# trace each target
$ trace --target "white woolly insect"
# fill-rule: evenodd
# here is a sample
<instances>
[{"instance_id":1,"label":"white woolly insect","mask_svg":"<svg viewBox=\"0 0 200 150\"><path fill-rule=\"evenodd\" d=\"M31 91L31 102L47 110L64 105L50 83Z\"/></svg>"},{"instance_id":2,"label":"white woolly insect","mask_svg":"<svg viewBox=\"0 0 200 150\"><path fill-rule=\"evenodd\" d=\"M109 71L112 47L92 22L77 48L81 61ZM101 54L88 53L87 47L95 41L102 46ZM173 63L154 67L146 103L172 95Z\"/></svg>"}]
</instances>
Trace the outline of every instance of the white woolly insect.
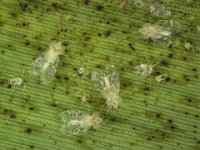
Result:
<instances>
[{"instance_id":1,"label":"white woolly insect","mask_svg":"<svg viewBox=\"0 0 200 150\"><path fill-rule=\"evenodd\" d=\"M172 44L172 41L176 41L172 38L174 38L176 34L180 32L181 28L181 24L180 26L179 22L171 20L161 20L154 24L153 25L148 23L144 24L142 28L139 29L139 31L143 36L144 39L150 39L154 42L163 42L167 44L168 45Z\"/></svg>"},{"instance_id":2,"label":"white woolly insect","mask_svg":"<svg viewBox=\"0 0 200 150\"><path fill-rule=\"evenodd\" d=\"M162 1L161 0L157 1L153 0L132 0L128 3L134 4L136 7L143 8L149 11L153 14L157 16L164 17L169 17L171 14L171 10L163 4L162 5ZM166 0L165 1L166 3Z\"/></svg>"},{"instance_id":3,"label":"white woolly insect","mask_svg":"<svg viewBox=\"0 0 200 150\"><path fill-rule=\"evenodd\" d=\"M147 64L141 64L135 67L136 73L137 74L138 74L143 78L148 76L151 75L152 71L153 73L153 68L154 66Z\"/></svg>"},{"instance_id":4,"label":"white woolly insect","mask_svg":"<svg viewBox=\"0 0 200 150\"><path fill-rule=\"evenodd\" d=\"M85 71L85 68L84 67L80 67L78 70L78 74L80 75L84 75Z\"/></svg>"},{"instance_id":5,"label":"white woolly insect","mask_svg":"<svg viewBox=\"0 0 200 150\"><path fill-rule=\"evenodd\" d=\"M60 114L60 119L62 123L61 130L60 128L61 133L67 136L75 135L83 133L89 130L90 128L99 129L100 125L103 121L103 120L99 115L98 113L93 113L91 114L79 111L69 110Z\"/></svg>"},{"instance_id":6,"label":"white woolly insect","mask_svg":"<svg viewBox=\"0 0 200 150\"><path fill-rule=\"evenodd\" d=\"M118 6L118 7L120 10L124 8L127 2L127 0L121 0Z\"/></svg>"},{"instance_id":7,"label":"white woolly insect","mask_svg":"<svg viewBox=\"0 0 200 150\"><path fill-rule=\"evenodd\" d=\"M168 76L167 74L164 74L157 76L156 79L157 82L160 82L166 79Z\"/></svg>"},{"instance_id":8,"label":"white woolly insect","mask_svg":"<svg viewBox=\"0 0 200 150\"><path fill-rule=\"evenodd\" d=\"M75 67L76 74L73 75L75 76L79 75L77 76L84 78L82 79L87 79L87 77L89 74L89 72L85 67L77 65L79 66Z\"/></svg>"},{"instance_id":9,"label":"white woolly insect","mask_svg":"<svg viewBox=\"0 0 200 150\"><path fill-rule=\"evenodd\" d=\"M143 36L144 39L150 39L155 42L155 41L160 40L164 40L170 37L171 36L171 32L167 30L163 27L158 25L152 25L148 23L144 24L142 28L139 29L139 31Z\"/></svg>"},{"instance_id":10,"label":"white woolly insect","mask_svg":"<svg viewBox=\"0 0 200 150\"><path fill-rule=\"evenodd\" d=\"M81 77L86 78L87 77L89 73L88 70L87 71L84 67L80 67L77 72L79 76L83 76Z\"/></svg>"},{"instance_id":11,"label":"white woolly insect","mask_svg":"<svg viewBox=\"0 0 200 150\"><path fill-rule=\"evenodd\" d=\"M108 108L112 108L117 109L121 101L121 99L119 95L120 87L120 83L118 74L115 67L112 65L110 66L105 68L105 71L102 73L95 73L97 72L92 73L92 77L91 78L94 83L94 84L98 91L100 91L100 92L106 100L106 106L107 104Z\"/></svg>"},{"instance_id":12,"label":"white woolly insect","mask_svg":"<svg viewBox=\"0 0 200 150\"><path fill-rule=\"evenodd\" d=\"M149 8L150 12L156 16L158 16L169 17L171 14L171 10L167 7L163 6L165 5L157 4L151 4L153 5L149 5Z\"/></svg>"},{"instance_id":13,"label":"white woolly insect","mask_svg":"<svg viewBox=\"0 0 200 150\"><path fill-rule=\"evenodd\" d=\"M84 94L81 98L81 101L85 103L87 100L86 94L85 96Z\"/></svg>"},{"instance_id":14,"label":"white woolly insect","mask_svg":"<svg viewBox=\"0 0 200 150\"><path fill-rule=\"evenodd\" d=\"M192 43L186 42L184 46L187 51L189 51L193 52L194 51L194 47L190 44Z\"/></svg>"},{"instance_id":15,"label":"white woolly insect","mask_svg":"<svg viewBox=\"0 0 200 150\"><path fill-rule=\"evenodd\" d=\"M23 79L18 77L16 78L12 78L8 81L8 85L9 83L11 85L11 89L9 90L13 91L14 90L21 85L22 85L23 81Z\"/></svg>"},{"instance_id":16,"label":"white woolly insect","mask_svg":"<svg viewBox=\"0 0 200 150\"><path fill-rule=\"evenodd\" d=\"M11 85L10 91L13 91L17 88L23 84L24 68L23 71L23 72L21 76L22 77L14 77L8 80L8 84ZM25 85L24 83L24 87L25 89Z\"/></svg>"},{"instance_id":17,"label":"white woolly insect","mask_svg":"<svg viewBox=\"0 0 200 150\"><path fill-rule=\"evenodd\" d=\"M32 64L32 68L30 72L31 74L36 76L40 76L41 80L44 84L47 84L51 77L53 77L55 75L57 67L58 67L60 60L59 61L59 56L64 54L65 50L65 46L62 46L62 43L59 41L52 41L49 46L49 49L47 50L40 56L35 59Z\"/></svg>"}]
</instances>

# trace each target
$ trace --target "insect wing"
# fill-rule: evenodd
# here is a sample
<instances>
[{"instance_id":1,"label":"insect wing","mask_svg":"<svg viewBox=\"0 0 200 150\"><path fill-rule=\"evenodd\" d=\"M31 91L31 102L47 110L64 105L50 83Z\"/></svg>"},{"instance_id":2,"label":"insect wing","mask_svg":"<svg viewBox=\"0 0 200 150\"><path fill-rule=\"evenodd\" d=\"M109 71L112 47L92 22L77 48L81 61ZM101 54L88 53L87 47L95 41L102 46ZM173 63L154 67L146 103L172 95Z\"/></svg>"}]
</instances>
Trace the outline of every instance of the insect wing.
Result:
<instances>
[{"instance_id":1,"label":"insect wing","mask_svg":"<svg viewBox=\"0 0 200 150\"><path fill-rule=\"evenodd\" d=\"M102 92L103 91L105 86L104 82L103 75L102 73L94 72L91 74L91 80L93 81L94 85L98 91Z\"/></svg>"},{"instance_id":2,"label":"insect wing","mask_svg":"<svg viewBox=\"0 0 200 150\"><path fill-rule=\"evenodd\" d=\"M108 76L109 78L110 83L112 87L115 87L117 93L119 93L120 87L120 82L118 73L116 68L114 67L116 66L110 65L112 66L107 66L104 73L104 76Z\"/></svg>"},{"instance_id":3,"label":"insect wing","mask_svg":"<svg viewBox=\"0 0 200 150\"><path fill-rule=\"evenodd\" d=\"M70 123L70 121L77 118L78 115L79 117L80 113L79 111L69 110L68 111L62 112L59 116L59 118L62 124L60 131L63 134L67 136L75 135L79 133L80 132L80 128L79 127L74 125Z\"/></svg>"},{"instance_id":4,"label":"insect wing","mask_svg":"<svg viewBox=\"0 0 200 150\"><path fill-rule=\"evenodd\" d=\"M178 21L170 20L161 20L159 21L155 24L163 27L168 31L170 31L173 35L180 32L181 30L181 26L179 22Z\"/></svg>"},{"instance_id":5,"label":"insect wing","mask_svg":"<svg viewBox=\"0 0 200 150\"><path fill-rule=\"evenodd\" d=\"M45 60L44 61L44 56L40 56L38 57L33 61L32 66L30 73L30 74L38 76L40 73L41 69L44 64Z\"/></svg>"}]
</instances>

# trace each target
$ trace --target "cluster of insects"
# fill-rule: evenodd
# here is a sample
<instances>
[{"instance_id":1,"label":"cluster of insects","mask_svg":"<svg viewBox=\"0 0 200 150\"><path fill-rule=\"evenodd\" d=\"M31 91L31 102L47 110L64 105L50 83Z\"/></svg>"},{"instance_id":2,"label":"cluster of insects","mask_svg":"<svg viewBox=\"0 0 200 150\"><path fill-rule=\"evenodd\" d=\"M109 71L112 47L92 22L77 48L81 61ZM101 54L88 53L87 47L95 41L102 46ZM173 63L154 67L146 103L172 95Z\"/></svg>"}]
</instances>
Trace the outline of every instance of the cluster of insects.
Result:
<instances>
[{"instance_id":1,"label":"cluster of insects","mask_svg":"<svg viewBox=\"0 0 200 150\"><path fill-rule=\"evenodd\" d=\"M96 88L99 92L105 101L104 105L106 105L108 109L118 109L122 101L119 93L120 91L120 84L119 75L115 66L111 65L106 67L104 71L99 72L95 71L91 73L91 80ZM31 75L39 77L43 84L48 84L55 75L58 67L61 62L59 58L62 55L64 55L66 47L62 43L61 41L53 41L49 44L49 48L32 62L32 66L30 72ZM60 131L65 135L75 135L83 133L87 131L92 128L98 129L104 120L100 115L100 113L96 112L91 113L82 111L69 110L63 112L59 115L62 125ZM144 39L149 39L156 43L157 42L163 42L168 44L166 45L170 45L179 31L180 31L180 25L177 21L169 20L162 20L154 24L146 23L139 29L139 33L143 36ZM157 15L170 16L171 12L168 8L153 0L121 0L119 6L120 10L124 8L126 4L131 3L137 6L148 8L153 14ZM154 67L157 65L152 65L147 63L143 63L134 67L136 73L142 78L148 78L154 71ZM18 87L24 84L23 81L23 73L21 77L17 77L11 78L8 82L11 86L11 91L13 91ZM85 76L89 74L84 67L80 67L77 72L81 76ZM169 76L165 73L158 76L154 79L158 82L163 81ZM190 43L186 42L184 47L188 50L194 49ZM81 100L85 103L87 100L86 96L83 96Z\"/></svg>"},{"instance_id":2,"label":"cluster of insects","mask_svg":"<svg viewBox=\"0 0 200 150\"><path fill-rule=\"evenodd\" d=\"M101 94L106 101L105 104L108 108L109 109L117 109L121 101L121 99L119 95L120 85L119 77L116 69L112 64L111 66L107 66L103 72L93 72L91 75L91 80L93 81L94 85L96 88ZM87 131L87 130L91 128L98 129L101 123L103 122L103 118L100 117L100 113L95 112L91 114L92 113L88 113L80 111L76 111L70 110L71 111L66 111L60 114L60 118L62 123L61 132L65 135L73 135L80 134ZM87 100L85 94L81 99L81 101L85 103Z\"/></svg>"}]
</instances>

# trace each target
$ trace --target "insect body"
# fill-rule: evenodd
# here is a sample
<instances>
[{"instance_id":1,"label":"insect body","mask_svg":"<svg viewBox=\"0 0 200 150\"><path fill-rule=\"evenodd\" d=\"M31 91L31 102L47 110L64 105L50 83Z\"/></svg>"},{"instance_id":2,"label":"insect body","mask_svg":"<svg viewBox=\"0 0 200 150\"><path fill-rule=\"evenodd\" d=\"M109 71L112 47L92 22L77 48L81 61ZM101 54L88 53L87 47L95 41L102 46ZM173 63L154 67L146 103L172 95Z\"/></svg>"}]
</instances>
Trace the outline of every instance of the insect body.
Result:
<instances>
[{"instance_id":1,"label":"insect body","mask_svg":"<svg viewBox=\"0 0 200 150\"><path fill-rule=\"evenodd\" d=\"M8 81L8 85L9 83L11 85L11 89L10 90L12 91L18 87L18 86L22 85L23 81L23 79L18 77L16 78L12 78Z\"/></svg>"},{"instance_id":2,"label":"insect body","mask_svg":"<svg viewBox=\"0 0 200 150\"><path fill-rule=\"evenodd\" d=\"M194 50L193 46L190 44L192 43L186 42L184 46L187 51L193 52Z\"/></svg>"},{"instance_id":3,"label":"insect body","mask_svg":"<svg viewBox=\"0 0 200 150\"><path fill-rule=\"evenodd\" d=\"M143 36L144 39L150 39L154 42L163 42L169 45L173 43L171 42L176 40L174 38L177 33L180 32L181 27L180 26L179 22L171 20L160 20L155 24L151 24L147 23L143 25L143 27L139 29L139 31Z\"/></svg>"},{"instance_id":4,"label":"insect body","mask_svg":"<svg viewBox=\"0 0 200 150\"><path fill-rule=\"evenodd\" d=\"M125 6L127 2L127 0L122 0L119 5L118 7L119 9L123 9Z\"/></svg>"},{"instance_id":5,"label":"insect body","mask_svg":"<svg viewBox=\"0 0 200 150\"><path fill-rule=\"evenodd\" d=\"M150 39L154 41L155 42L157 40L161 40L166 38L170 36L171 36L171 32L169 31L168 31L161 26L157 25L152 25L148 23L146 24L144 24L142 28L139 29L139 32L142 33L142 34L145 40L146 39Z\"/></svg>"},{"instance_id":6,"label":"insect body","mask_svg":"<svg viewBox=\"0 0 200 150\"><path fill-rule=\"evenodd\" d=\"M30 72L31 74L36 76L40 76L41 80L44 84L48 83L51 77L55 75L57 67L58 67L60 60L59 61L59 56L64 54L65 50L65 46L62 46L62 43L59 41L54 41L50 43L49 48L45 53L40 56L36 58L32 64L32 68Z\"/></svg>"},{"instance_id":7,"label":"insect body","mask_svg":"<svg viewBox=\"0 0 200 150\"><path fill-rule=\"evenodd\" d=\"M150 75L153 71L153 66L148 64L141 64L135 67L136 73L136 74L140 74L141 77L146 77Z\"/></svg>"},{"instance_id":8,"label":"insect body","mask_svg":"<svg viewBox=\"0 0 200 150\"><path fill-rule=\"evenodd\" d=\"M110 108L118 108L119 104L121 101L121 99L119 95L120 88L120 84L118 74L116 71L115 67L112 65L108 67L107 66L103 73L99 73L99 74L94 72L92 75L92 80L98 91L100 91L100 92L106 100L106 105Z\"/></svg>"},{"instance_id":9,"label":"insect body","mask_svg":"<svg viewBox=\"0 0 200 150\"><path fill-rule=\"evenodd\" d=\"M157 82L160 82L166 79L168 76L167 74L164 74L157 76L156 79Z\"/></svg>"},{"instance_id":10,"label":"insect body","mask_svg":"<svg viewBox=\"0 0 200 150\"><path fill-rule=\"evenodd\" d=\"M78 111L68 110L70 111L66 111L60 114L60 118L62 123L63 123L61 129L60 128L61 133L68 136L75 135L83 133L87 131L91 128L98 129L100 125L103 121L103 120L99 115L98 113L89 114L84 112Z\"/></svg>"},{"instance_id":11,"label":"insect body","mask_svg":"<svg viewBox=\"0 0 200 150\"><path fill-rule=\"evenodd\" d=\"M23 83L24 81L23 82L24 71L24 67L21 75L21 77L14 77L8 80L8 84L11 86L10 91L13 91L17 88L23 84L25 89L25 84Z\"/></svg>"}]
</instances>

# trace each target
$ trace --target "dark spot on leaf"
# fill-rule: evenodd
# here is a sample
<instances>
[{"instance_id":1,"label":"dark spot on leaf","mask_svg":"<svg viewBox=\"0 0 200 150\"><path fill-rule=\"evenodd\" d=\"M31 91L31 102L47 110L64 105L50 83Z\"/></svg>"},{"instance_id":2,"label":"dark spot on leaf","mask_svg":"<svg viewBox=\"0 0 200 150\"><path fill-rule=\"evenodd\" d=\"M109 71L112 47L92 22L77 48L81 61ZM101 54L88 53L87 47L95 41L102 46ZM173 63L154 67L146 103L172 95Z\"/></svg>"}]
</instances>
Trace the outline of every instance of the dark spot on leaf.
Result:
<instances>
[{"instance_id":1,"label":"dark spot on leaf","mask_svg":"<svg viewBox=\"0 0 200 150\"><path fill-rule=\"evenodd\" d=\"M115 117L111 117L111 119L109 119L113 122L116 122L116 118Z\"/></svg>"},{"instance_id":2,"label":"dark spot on leaf","mask_svg":"<svg viewBox=\"0 0 200 150\"><path fill-rule=\"evenodd\" d=\"M23 21L22 26L24 26L24 27L29 25L29 23L28 22L24 22Z\"/></svg>"},{"instance_id":3,"label":"dark spot on leaf","mask_svg":"<svg viewBox=\"0 0 200 150\"><path fill-rule=\"evenodd\" d=\"M196 72L198 70L195 68L191 69Z\"/></svg>"},{"instance_id":4,"label":"dark spot on leaf","mask_svg":"<svg viewBox=\"0 0 200 150\"><path fill-rule=\"evenodd\" d=\"M190 81L189 76L184 74L183 77L186 81Z\"/></svg>"},{"instance_id":5,"label":"dark spot on leaf","mask_svg":"<svg viewBox=\"0 0 200 150\"><path fill-rule=\"evenodd\" d=\"M192 100L191 98L186 98L186 99L189 103L193 101Z\"/></svg>"},{"instance_id":6,"label":"dark spot on leaf","mask_svg":"<svg viewBox=\"0 0 200 150\"><path fill-rule=\"evenodd\" d=\"M52 5L53 8L56 9L56 10L61 8L60 4L56 3L58 2L53 2Z\"/></svg>"},{"instance_id":7,"label":"dark spot on leaf","mask_svg":"<svg viewBox=\"0 0 200 150\"><path fill-rule=\"evenodd\" d=\"M12 18L16 19L17 17L17 13L16 12L12 12L9 14L13 17Z\"/></svg>"},{"instance_id":8,"label":"dark spot on leaf","mask_svg":"<svg viewBox=\"0 0 200 150\"><path fill-rule=\"evenodd\" d=\"M65 76L64 79L65 80L67 80L68 82L69 78L69 77Z\"/></svg>"},{"instance_id":9,"label":"dark spot on leaf","mask_svg":"<svg viewBox=\"0 0 200 150\"><path fill-rule=\"evenodd\" d=\"M94 67L101 69L103 68L103 66L99 64L98 64Z\"/></svg>"},{"instance_id":10,"label":"dark spot on leaf","mask_svg":"<svg viewBox=\"0 0 200 150\"><path fill-rule=\"evenodd\" d=\"M171 80L171 78L169 76L165 79L167 82Z\"/></svg>"},{"instance_id":11,"label":"dark spot on leaf","mask_svg":"<svg viewBox=\"0 0 200 150\"><path fill-rule=\"evenodd\" d=\"M47 8L46 11L51 11L51 9L49 8Z\"/></svg>"},{"instance_id":12,"label":"dark spot on leaf","mask_svg":"<svg viewBox=\"0 0 200 150\"><path fill-rule=\"evenodd\" d=\"M168 66L170 64L165 60L161 61L160 64L164 66Z\"/></svg>"},{"instance_id":13,"label":"dark spot on leaf","mask_svg":"<svg viewBox=\"0 0 200 150\"><path fill-rule=\"evenodd\" d=\"M82 139L78 139L78 141L77 142L81 144L82 143L83 143Z\"/></svg>"},{"instance_id":14,"label":"dark spot on leaf","mask_svg":"<svg viewBox=\"0 0 200 150\"><path fill-rule=\"evenodd\" d=\"M11 114L10 117L11 118L15 119L16 117L16 115L15 114Z\"/></svg>"},{"instance_id":15,"label":"dark spot on leaf","mask_svg":"<svg viewBox=\"0 0 200 150\"><path fill-rule=\"evenodd\" d=\"M123 81L125 82L122 82L122 86L125 87L131 86L131 82L127 81Z\"/></svg>"},{"instance_id":16,"label":"dark spot on leaf","mask_svg":"<svg viewBox=\"0 0 200 150\"><path fill-rule=\"evenodd\" d=\"M56 78L59 80L60 79L60 75L56 75Z\"/></svg>"},{"instance_id":17,"label":"dark spot on leaf","mask_svg":"<svg viewBox=\"0 0 200 150\"><path fill-rule=\"evenodd\" d=\"M6 107L6 109L4 109L4 114L5 114L9 111Z\"/></svg>"},{"instance_id":18,"label":"dark spot on leaf","mask_svg":"<svg viewBox=\"0 0 200 150\"><path fill-rule=\"evenodd\" d=\"M52 104L53 107L57 107L58 106L57 102L54 101Z\"/></svg>"},{"instance_id":19,"label":"dark spot on leaf","mask_svg":"<svg viewBox=\"0 0 200 150\"><path fill-rule=\"evenodd\" d=\"M29 107L29 110L32 111L34 110L34 107Z\"/></svg>"},{"instance_id":20,"label":"dark spot on leaf","mask_svg":"<svg viewBox=\"0 0 200 150\"><path fill-rule=\"evenodd\" d=\"M20 8L21 6L22 11L26 11L28 7L28 4L26 3L19 3Z\"/></svg>"},{"instance_id":21,"label":"dark spot on leaf","mask_svg":"<svg viewBox=\"0 0 200 150\"><path fill-rule=\"evenodd\" d=\"M8 85L8 87L10 90L12 86L10 85Z\"/></svg>"},{"instance_id":22,"label":"dark spot on leaf","mask_svg":"<svg viewBox=\"0 0 200 150\"><path fill-rule=\"evenodd\" d=\"M199 141L198 139L197 144L200 144L200 140Z\"/></svg>"},{"instance_id":23,"label":"dark spot on leaf","mask_svg":"<svg viewBox=\"0 0 200 150\"><path fill-rule=\"evenodd\" d=\"M34 147L35 146L31 145L30 148L33 149Z\"/></svg>"},{"instance_id":24,"label":"dark spot on leaf","mask_svg":"<svg viewBox=\"0 0 200 150\"><path fill-rule=\"evenodd\" d=\"M25 131L26 133L30 134L32 131L32 129L30 128L26 128Z\"/></svg>"},{"instance_id":25,"label":"dark spot on leaf","mask_svg":"<svg viewBox=\"0 0 200 150\"><path fill-rule=\"evenodd\" d=\"M107 37L109 37L111 35L111 31L107 31L105 35Z\"/></svg>"},{"instance_id":26,"label":"dark spot on leaf","mask_svg":"<svg viewBox=\"0 0 200 150\"><path fill-rule=\"evenodd\" d=\"M182 60L187 61L187 58L185 57L182 58L184 59Z\"/></svg>"},{"instance_id":27,"label":"dark spot on leaf","mask_svg":"<svg viewBox=\"0 0 200 150\"><path fill-rule=\"evenodd\" d=\"M84 4L87 5L89 4L89 0L84 0Z\"/></svg>"},{"instance_id":28,"label":"dark spot on leaf","mask_svg":"<svg viewBox=\"0 0 200 150\"><path fill-rule=\"evenodd\" d=\"M91 38L88 36L87 35L84 39L85 41L89 41Z\"/></svg>"},{"instance_id":29,"label":"dark spot on leaf","mask_svg":"<svg viewBox=\"0 0 200 150\"><path fill-rule=\"evenodd\" d=\"M168 54L168 58L173 58L173 53L169 53L171 54Z\"/></svg>"},{"instance_id":30,"label":"dark spot on leaf","mask_svg":"<svg viewBox=\"0 0 200 150\"><path fill-rule=\"evenodd\" d=\"M149 91L150 89L150 87L149 86L145 86L144 89L145 91Z\"/></svg>"},{"instance_id":31,"label":"dark spot on leaf","mask_svg":"<svg viewBox=\"0 0 200 150\"><path fill-rule=\"evenodd\" d=\"M129 48L133 51L135 51L135 49L132 45L131 43L128 43Z\"/></svg>"},{"instance_id":32,"label":"dark spot on leaf","mask_svg":"<svg viewBox=\"0 0 200 150\"><path fill-rule=\"evenodd\" d=\"M110 61L110 57L108 56L106 56L105 59L106 61Z\"/></svg>"},{"instance_id":33,"label":"dark spot on leaf","mask_svg":"<svg viewBox=\"0 0 200 150\"><path fill-rule=\"evenodd\" d=\"M97 8L97 10L102 11L104 8L104 6L100 5L98 5Z\"/></svg>"},{"instance_id":34,"label":"dark spot on leaf","mask_svg":"<svg viewBox=\"0 0 200 150\"><path fill-rule=\"evenodd\" d=\"M197 126L195 125L192 127L197 128Z\"/></svg>"},{"instance_id":35,"label":"dark spot on leaf","mask_svg":"<svg viewBox=\"0 0 200 150\"><path fill-rule=\"evenodd\" d=\"M131 65L133 65L133 61L129 61L129 65L133 66Z\"/></svg>"},{"instance_id":36,"label":"dark spot on leaf","mask_svg":"<svg viewBox=\"0 0 200 150\"><path fill-rule=\"evenodd\" d=\"M172 125L170 128L173 130L175 127Z\"/></svg>"},{"instance_id":37,"label":"dark spot on leaf","mask_svg":"<svg viewBox=\"0 0 200 150\"><path fill-rule=\"evenodd\" d=\"M27 41L25 43L26 46L30 45L30 43L31 42Z\"/></svg>"},{"instance_id":38,"label":"dark spot on leaf","mask_svg":"<svg viewBox=\"0 0 200 150\"><path fill-rule=\"evenodd\" d=\"M156 76L160 75L160 71L159 70L155 70L153 74L158 75Z\"/></svg>"},{"instance_id":39,"label":"dark spot on leaf","mask_svg":"<svg viewBox=\"0 0 200 150\"><path fill-rule=\"evenodd\" d=\"M165 133L162 133L161 136L164 137L165 135Z\"/></svg>"},{"instance_id":40,"label":"dark spot on leaf","mask_svg":"<svg viewBox=\"0 0 200 150\"><path fill-rule=\"evenodd\" d=\"M160 118L160 113L157 113L156 116L156 118Z\"/></svg>"},{"instance_id":41,"label":"dark spot on leaf","mask_svg":"<svg viewBox=\"0 0 200 150\"><path fill-rule=\"evenodd\" d=\"M74 66L73 70L76 71L79 69L75 67Z\"/></svg>"}]
</instances>

